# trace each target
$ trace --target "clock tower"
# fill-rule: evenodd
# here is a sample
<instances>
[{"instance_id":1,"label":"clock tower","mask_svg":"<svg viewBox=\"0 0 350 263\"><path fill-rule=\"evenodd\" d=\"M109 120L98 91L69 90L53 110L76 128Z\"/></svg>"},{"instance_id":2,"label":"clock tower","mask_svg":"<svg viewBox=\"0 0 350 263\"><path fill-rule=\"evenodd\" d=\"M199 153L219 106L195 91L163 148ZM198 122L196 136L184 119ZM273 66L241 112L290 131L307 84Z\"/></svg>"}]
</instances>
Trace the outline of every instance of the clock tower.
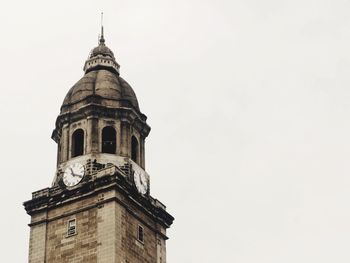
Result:
<instances>
[{"instance_id":1,"label":"clock tower","mask_svg":"<svg viewBox=\"0 0 350 263\"><path fill-rule=\"evenodd\" d=\"M99 263L166 263L166 229L170 227L174 219L161 202L150 195L150 177L145 168L145 140L151 130L146 121L147 117L140 110L137 98L132 88L120 75L119 66L112 51L106 46L102 28L98 46L91 51L84 65L84 75L68 92L63 102L51 137L57 144L57 170L51 186L32 193L32 199L23 203L26 211L31 217L30 228L29 263L66 263L70 262Z\"/></svg>"}]
</instances>

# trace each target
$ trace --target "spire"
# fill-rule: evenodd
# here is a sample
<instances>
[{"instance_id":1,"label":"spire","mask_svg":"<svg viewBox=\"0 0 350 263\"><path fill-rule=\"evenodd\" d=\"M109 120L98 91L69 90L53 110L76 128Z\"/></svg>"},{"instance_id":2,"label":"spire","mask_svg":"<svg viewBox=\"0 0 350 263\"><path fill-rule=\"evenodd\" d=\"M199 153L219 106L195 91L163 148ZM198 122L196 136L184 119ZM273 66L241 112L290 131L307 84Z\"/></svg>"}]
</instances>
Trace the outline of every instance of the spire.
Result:
<instances>
[{"instance_id":1,"label":"spire","mask_svg":"<svg viewBox=\"0 0 350 263\"><path fill-rule=\"evenodd\" d=\"M101 32L98 37L98 46L92 49L89 55L87 60L85 61L84 68L85 73L87 73L93 70L106 69L119 75L119 70L120 66L116 61L113 53L105 44L104 34L103 19L103 12L101 12Z\"/></svg>"},{"instance_id":2,"label":"spire","mask_svg":"<svg viewBox=\"0 0 350 263\"><path fill-rule=\"evenodd\" d=\"M104 36L103 21L103 12L101 12L101 32L99 40L99 45L104 45L105 41Z\"/></svg>"}]
</instances>

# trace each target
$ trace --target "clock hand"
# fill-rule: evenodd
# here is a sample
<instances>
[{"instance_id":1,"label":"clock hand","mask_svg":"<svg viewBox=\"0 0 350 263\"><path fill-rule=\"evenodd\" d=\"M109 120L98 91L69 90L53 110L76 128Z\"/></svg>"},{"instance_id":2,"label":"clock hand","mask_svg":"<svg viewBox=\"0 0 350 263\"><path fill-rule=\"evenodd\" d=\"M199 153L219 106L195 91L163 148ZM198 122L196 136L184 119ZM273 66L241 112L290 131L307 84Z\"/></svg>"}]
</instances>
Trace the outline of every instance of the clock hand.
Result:
<instances>
[{"instance_id":1,"label":"clock hand","mask_svg":"<svg viewBox=\"0 0 350 263\"><path fill-rule=\"evenodd\" d=\"M70 169L73 176L77 176L76 175L71 167Z\"/></svg>"},{"instance_id":2,"label":"clock hand","mask_svg":"<svg viewBox=\"0 0 350 263\"><path fill-rule=\"evenodd\" d=\"M142 185L147 185L146 179L143 177L141 177Z\"/></svg>"},{"instance_id":3,"label":"clock hand","mask_svg":"<svg viewBox=\"0 0 350 263\"><path fill-rule=\"evenodd\" d=\"M138 177L138 180L141 185L142 185L142 181L140 177Z\"/></svg>"},{"instance_id":4,"label":"clock hand","mask_svg":"<svg viewBox=\"0 0 350 263\"><path fill-rule=\"evenodd\" d=\"M77 174L73 173L73 176L81 178L84 176Z\"/></svg>"},{"instance_id":5,"label":"clock hand","mask_svg":"<svg viewBox=\"0 0 350 263\"><path fill-rule=\"evenodd\" d=\"M76 174L74 173L72 168L68 168L70 169L73 176L76 177L82 178L82 175Z\"/></svg>"}]
</instances>

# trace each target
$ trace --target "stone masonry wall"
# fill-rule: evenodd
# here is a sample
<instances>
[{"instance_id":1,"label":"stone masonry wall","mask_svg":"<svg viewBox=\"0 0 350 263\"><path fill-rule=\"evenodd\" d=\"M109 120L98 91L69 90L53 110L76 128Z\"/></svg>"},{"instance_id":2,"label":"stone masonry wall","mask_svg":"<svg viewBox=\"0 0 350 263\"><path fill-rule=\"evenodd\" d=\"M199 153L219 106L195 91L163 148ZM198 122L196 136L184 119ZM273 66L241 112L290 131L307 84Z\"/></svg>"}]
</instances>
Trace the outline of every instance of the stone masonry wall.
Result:
<instances>
[{"instance_id":1,"label":"stone masonry wall","mask_svg":"<svg viewBox=\"0 0 350 263\"><path fill-rule=\"evenodd\" d=\"M165 263L165 242L164 237L156 234L155 229L160 228L155 222L139 208L132 204L130 200L113 189L79 200L74 201L50 210L47 215L48 223L36 224L31 227L30 254L30 263L120 263ZM72 236L67 236L68 220L76 218L77 230L77 234ZM137 238L139 224L144 230L144 242L140 242ZM160 230L165 233L165 228ZM115 198L120 201L115 201Z\"/></svg>"},{"instance_id":2,"label":"stone masonry wall","mask_svg":"<svg viewBox=\"0 0 350 263\"><path fill-rule=\"evenodd\" d=\"M44 262L45 256L45 251L46 231L46 223L42 223L31 227L30 234L29 256L29 263L40 263Z\"/></svg>"},{"instance_id":3,"label":"stone masonry wall","mask_svg":"<svg viewBox=\"0 0 350 263\"><path fill-rule=\"evenodd\" d=\"M116 262L116 219L115 214L116 206L116 202L112 201L114 202L109 202L99 206L97 214L97 238L98 242L97 251L97 263L112 263ZM111 190L110 192L99 195L99 200L103 200L107 198L113 197L115 192Z\"/></svg>"},{"instance_id":4,"label":"stone masonry wall","mask_svg":"<svg viewBox=\"0 0 350 263\"><path fill-rule=\"evenodd\" d=\"M89 263L93 263L97 262L97 208L92 208L90 210L78 213L49 222L48 226L47 241L47 262L54 263L76 263L80 262ZM77 234L69 237L67 235L67 221L74 218L76 219Z\"/></svg>"},{"instance_id":5,"label":"stone masonry wall","mask_svg":"<svg viewBox=\"0 0 350 263\"><path fill-rule=\"evenodd\" d=\"M128 200L122 196L117 196L126 206L117 205L116 214L117 222L117 263L156 263L158 258L162 258L162 261L157 263L165 263L165 256L163 246L165 247L165 240L161 237L160 247L157 248L157 235L154 230L156 229L157 225L151 218L135 206ZM144 243L140 242L137 238L138 229L139 225L143 227L144 231ZM161 256L157 253L163 254Z\"/></svg>"}]
</instances>

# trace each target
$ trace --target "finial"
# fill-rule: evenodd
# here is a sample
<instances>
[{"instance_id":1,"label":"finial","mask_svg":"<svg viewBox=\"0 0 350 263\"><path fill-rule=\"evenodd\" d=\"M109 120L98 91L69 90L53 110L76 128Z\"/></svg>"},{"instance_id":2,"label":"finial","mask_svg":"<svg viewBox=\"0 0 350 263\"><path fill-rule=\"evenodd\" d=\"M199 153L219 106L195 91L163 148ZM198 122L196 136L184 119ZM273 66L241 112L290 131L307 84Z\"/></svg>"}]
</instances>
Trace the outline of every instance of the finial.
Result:
<instances>
[{"instance_id":1,"label":"finial","mask_svg":"<svg viewBox=\"0 0 350 263\"><path fill-rule=\"evenodd\" d=\"M103 24L103 12L101 12L101 34L99 39L99 43L100 45L105 43L104 35Z\"/></svg>"}]
</instances>

